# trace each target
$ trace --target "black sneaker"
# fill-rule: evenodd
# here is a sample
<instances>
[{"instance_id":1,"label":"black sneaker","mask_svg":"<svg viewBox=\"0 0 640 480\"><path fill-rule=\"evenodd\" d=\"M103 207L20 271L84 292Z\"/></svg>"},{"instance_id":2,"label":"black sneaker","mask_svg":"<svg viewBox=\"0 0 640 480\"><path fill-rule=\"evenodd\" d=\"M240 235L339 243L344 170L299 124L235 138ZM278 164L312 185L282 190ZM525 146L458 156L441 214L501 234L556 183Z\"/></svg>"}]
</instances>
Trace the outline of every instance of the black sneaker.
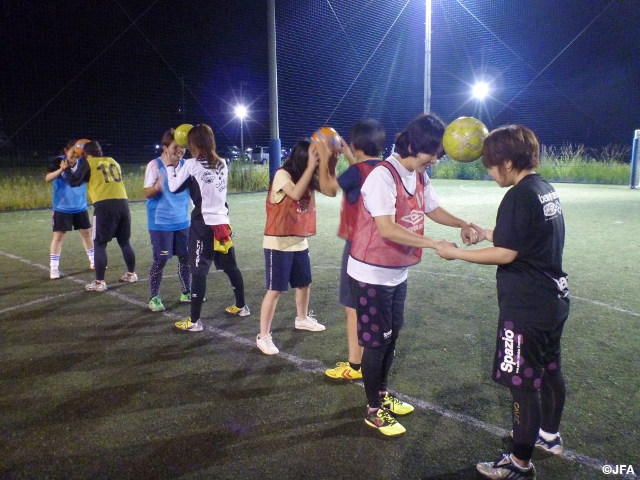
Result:
<instances>
[{"instance_id":1,"label":"black sneaker","mask_svg":"<svg viewBox=\"0 0 640 480\"><path fill-rule=\"evenodd\" d=\"M488 478L493 479L526 480L536 479L536 473L532 462L528 468L523 468L517 465L512 461L510 453L505 453L503 456L494 462L488 462L478 463L476 466L479 473Z\"/></svg>"}]
</instances>

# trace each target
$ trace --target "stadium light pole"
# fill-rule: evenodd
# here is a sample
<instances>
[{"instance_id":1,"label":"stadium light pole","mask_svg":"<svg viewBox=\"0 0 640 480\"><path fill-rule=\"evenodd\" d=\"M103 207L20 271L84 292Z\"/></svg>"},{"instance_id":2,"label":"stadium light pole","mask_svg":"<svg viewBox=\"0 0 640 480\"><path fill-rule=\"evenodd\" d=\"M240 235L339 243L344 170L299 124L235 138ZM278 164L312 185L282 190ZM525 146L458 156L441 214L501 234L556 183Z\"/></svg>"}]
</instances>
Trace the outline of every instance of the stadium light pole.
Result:
<instances>
[{"instance_id":1,"label":"stadium light pole","mask_svg":"<svg viewBox=\"0 0 640 480\"><path fill-rule=\"evenodd\" d=\"M247 115L248 111L247 112L247 107L243 105L237 105L235 108L235 114L240 120L240 125L241 147L241 155L244 155L244 150L243 129L243 123L244 119Z\"/></svg>"},{"instance_id":2,"label":"stadium light pole","mask_svg":"<svg viewBox=\"0 0 640 480\"><path fill-rule=\"evenodd\" d=\"M425 7L425 67L424 76L423 113L427 114L430 113L431 93L431 27L432 5L431 0L426 0Z\"/></svg>"}]
</instances>

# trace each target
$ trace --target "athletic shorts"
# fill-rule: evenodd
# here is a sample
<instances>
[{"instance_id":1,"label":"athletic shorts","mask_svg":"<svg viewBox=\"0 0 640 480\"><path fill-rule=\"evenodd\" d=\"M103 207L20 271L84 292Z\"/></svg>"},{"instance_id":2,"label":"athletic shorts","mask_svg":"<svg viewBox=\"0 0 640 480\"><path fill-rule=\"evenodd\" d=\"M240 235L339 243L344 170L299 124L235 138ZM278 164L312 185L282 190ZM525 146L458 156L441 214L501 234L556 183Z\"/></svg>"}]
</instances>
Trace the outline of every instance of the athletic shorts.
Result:
<instances>
[{"instance_id":1,"label":"athletic shorts","mask_svg":"<svg viewBox=\"0 0 640 480\"><path fill-rule=\"evenodd\" d=\"M206 276L210 269L212 262L217 270L229 271L237 268L237 264L235 254L235 248L231 247L226 254L214 250L213 241L213 227L197 221L192 221L189 233L189 261L192 275Z\"/></svg>"},{"instance_id":2,"label":"athletic shorts","mask_svg":"<svg viewBox=\"0 0 640 480\"><path fill-rule=\"evenodd\" d=\"M407 280L395 286L388 286L369 284L352 279L357 303L357 328L359 345L368 348L376 348L386 344L397 337L404 323L404 307L407 291Z\"/></svg>"},{"instance_id":3,"label":"athletic shorts","mask_svg":"<svg viewBox=\"0 0 640 480\"><path fill-rule=\"evenodd\" d=\"M569 298L558 299L565 312L562 317L549 320L541 319L525 321L522 317L522 312L518 315L501 311L498 326L492 378L496 382L511 388L518 388L535 390L541 387L543 374L547 371L557 370L561 365L561 338L565 322L569 312Z\"/></svg>"},{"instance_id":4,"label":"athletic shorts","mask_svg":"<svg viewBox=\"0 0 640 480\"><path fill-rule=\"evenodd\" d=\"M131 233L131 219L128 199L108 199L94 203L93 232L92 237L94 241L108 243L115 237L119 243L125 243L129 241Z\"/></svg>"},{"instance_id":5,"label":"athletic shorts","mask_svg":"<svg viewBox=\"0 0 640 480\"><path fill-rule=\"evenodd\" d=\"M188 254L189 234L189 227L181 230L173 231L149 230L150 238L152 246L154 261L163 260L167 260L171 258L175 255L180 256L185 256Z\"/></svg>"},{"instance_id":6,"label":"athletic shorts","mask_svg":"<svg viewBox=\"0 0 640 480\"><path fill-rule=\"evenodd\" d=\"M59 231L65 232L73 230L86 229L90 229L91 227L88 211L86 211L75 213L69 213L54 211L52 217L52 226L54 232Z\"/></svg>"},{"instance_id":7,"label":"athletic shorts","mask_svg":"<svg viewBox=\"0 0 640 480\"><path fill-rule=\"evenodd\" d=\"M339 288L339 303L345 307L356 309L357 305L357 298L355 295L353 284L353 280L347 273L347 266L351 245L351 241L346 241L345 247L343 253L340 273Z\"/></svg>"},{"instance_id":8,"label":"athletic shorts","mask_svg":"<svg viewBox=\"0 0 640 480\"><path fill-rule=\"evenodd\" d=\"M287 252L271 249L264 249L265 263L265 285L267 290L270 290L283 292L288 291L288 284L293 288L302 288L310 285L312 281L309 250L307 249L301 251Z\"/></svg>"}]
</instances>

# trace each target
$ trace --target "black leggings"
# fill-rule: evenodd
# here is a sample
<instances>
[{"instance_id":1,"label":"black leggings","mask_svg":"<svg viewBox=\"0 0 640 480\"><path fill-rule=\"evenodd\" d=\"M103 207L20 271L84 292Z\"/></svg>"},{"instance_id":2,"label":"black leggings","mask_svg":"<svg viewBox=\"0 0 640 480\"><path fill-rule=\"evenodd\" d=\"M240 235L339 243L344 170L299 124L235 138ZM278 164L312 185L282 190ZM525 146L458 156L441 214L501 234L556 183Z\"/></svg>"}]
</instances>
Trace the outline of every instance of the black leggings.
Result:
<instances>
[{"instance_id":1,"label":"black leggings","mask_svg":"<svg viewBox=\"0 0 640 480\"><path fill-rule=\"evenodd\" d=\"M541 390L511 389L512 397L513 443L513 455L521 460L526 461L531 459L532 454L540 428L549 433L558 433L566 396L565 382L560 367L556 370L544 372Z\"/></svg>"},{"instance_id":2,"label":"black leggings","mask_svg":"<svg viewBox=\"0 0 640 480\"><path fill-rule=\"evenodd\" d=\"M107 264L107 246L108 242L94 240L94 254L95 276L96 280L104 280ZM122 252L123 256L128 272L135 272L135 253L128 240L122 242L118 241L119 246Z\"/></svg>"},{"instance_id":3,"label":"black leggings","mask_svg":"<svg viewBox=\"0 0 640 480\"><path fill-rule=\"evenodd\" d=\"M361 368L367 401L370 408L381 408L382 404L380 393L387 391L388 380L388 376L394 357L397 336L393 336L391 341L388 343L376 348L364 347Z\"/></svg>"}]
</instances>

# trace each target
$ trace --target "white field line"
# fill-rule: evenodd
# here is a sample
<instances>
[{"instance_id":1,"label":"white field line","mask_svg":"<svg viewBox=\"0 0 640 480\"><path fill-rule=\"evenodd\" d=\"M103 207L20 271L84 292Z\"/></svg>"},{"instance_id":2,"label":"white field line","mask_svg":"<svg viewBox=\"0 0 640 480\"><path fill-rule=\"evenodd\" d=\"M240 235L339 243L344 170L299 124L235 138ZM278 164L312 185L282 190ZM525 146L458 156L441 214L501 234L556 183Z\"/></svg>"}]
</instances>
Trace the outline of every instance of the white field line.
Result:
<instances>
[{"instance_id":1,"label":"white field line","mask_svg":"<svg viewBox=\"0 0 640 480\"><path fill-rule=\"evenodd\" d=\"M434 412L444 417L487 432L503 438L509 434L508 430L482 421L467 415L448 410L433 403L417 398L400 394L391 389L391 393L420 409ZM298 369L310 373L322 374L326 368L320 361L313 359L306 359L281 351L277 356L294 364ZM561 457L578 464L595 469L601 472L603 466L608 464L608 462L565 449ZM249 348L255 348L255 341L212 326L205 326L204 330ZM46 297L12 307L0 309L0 314L25 307L46 302L52 299L82 293L77 291L59 295ZM111 295L125 302L141 307L146 308L148 303L130 297L113 290L107 290L106 292L92 293L94 295ZM49 271L49 267L14 255L4 251L0 250L0 256L4 256L44 271ZM572 299L577 299L588 302L601 307L636 316L640 316L640 314L601 302L572 296ZM494 281L481 278L455 274L449 274L424 270L423 272L438 275L457 277L482 281ZM67 280L84 286L86 281L70 275L66 275L57 281ZM162 312L163 315L173 319L180 320L182 316L169 312ZM639 478L635 475L626 475L619 477L632 480ZM354 382L354 384L362 386L362 382ZM413 272L421 272L417 268Z\"/></svg>"}]
</instances>

